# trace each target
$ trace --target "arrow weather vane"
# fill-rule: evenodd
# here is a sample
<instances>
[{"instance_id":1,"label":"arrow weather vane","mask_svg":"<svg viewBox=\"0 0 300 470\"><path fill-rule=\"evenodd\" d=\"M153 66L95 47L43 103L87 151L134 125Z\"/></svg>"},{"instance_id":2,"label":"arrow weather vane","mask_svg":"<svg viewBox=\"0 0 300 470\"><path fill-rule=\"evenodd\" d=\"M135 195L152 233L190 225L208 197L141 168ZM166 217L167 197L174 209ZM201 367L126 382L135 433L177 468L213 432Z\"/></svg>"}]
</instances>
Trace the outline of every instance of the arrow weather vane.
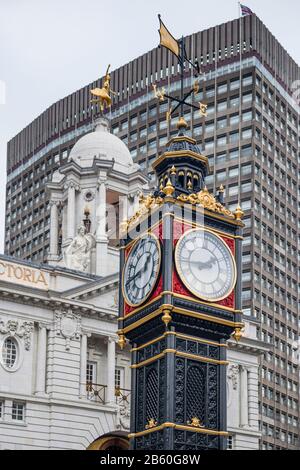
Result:
<instances>
[{"instance_id":1,"label":"arrow weather vane","mask_svg":"<svg viewBox=\"0 0 300 470\"><path fill-rule=\"evenodd\" d=\"M200 116L207 116L207 104L199 102L197 106L186 101L192 94L196 95L198 93L200 86L197 78L201 72L199 64L197 60L194 63L188 59L185 47L184 36L178 41L173 37L162 21L160 15L158 15L160 26L158 31L160 35L160 46L164 47L174 54L178 58L178 62L180 67L181 85L181 91L179 99L166 94L165 87L159 89L156 84L153 84L153 88L155 96L159 101L163 101L166 98L177 103L175 107L167 112L167 121L171 118L172 113L176 111L180 106L181 117L183 117L183 109L184 105L196 109L200 112ZM190 91L184 94L184 80L185 62L189 63L194 70L195 77L196 79Z\"/></svg>"}]
</instances>

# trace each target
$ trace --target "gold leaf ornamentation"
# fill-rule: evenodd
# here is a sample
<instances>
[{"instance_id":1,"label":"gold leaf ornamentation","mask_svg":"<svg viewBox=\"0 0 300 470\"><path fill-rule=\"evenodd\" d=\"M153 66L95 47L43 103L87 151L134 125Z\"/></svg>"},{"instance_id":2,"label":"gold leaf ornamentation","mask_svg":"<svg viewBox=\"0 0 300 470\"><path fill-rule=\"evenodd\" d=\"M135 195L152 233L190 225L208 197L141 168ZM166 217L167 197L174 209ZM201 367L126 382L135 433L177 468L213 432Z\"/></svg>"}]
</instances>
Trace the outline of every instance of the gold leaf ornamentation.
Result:
<instances>
[{"instance_id":1,"label":"gold leaf ornamentation","mask_svg":"<svg viewBox=\"0 0 300 470\"><path fill-rule=\"evenodd\" d=\"M210 193L206 187L200 191L196 194L189 194L191 195L182 194L177 197L177 201L178 200L185 203L189 203L195 205L199 205L206 209L216 213L221 214L233 219L235 218L235 215L218 201L217 202L216 198Z\"/></svg>"}]
</instances>

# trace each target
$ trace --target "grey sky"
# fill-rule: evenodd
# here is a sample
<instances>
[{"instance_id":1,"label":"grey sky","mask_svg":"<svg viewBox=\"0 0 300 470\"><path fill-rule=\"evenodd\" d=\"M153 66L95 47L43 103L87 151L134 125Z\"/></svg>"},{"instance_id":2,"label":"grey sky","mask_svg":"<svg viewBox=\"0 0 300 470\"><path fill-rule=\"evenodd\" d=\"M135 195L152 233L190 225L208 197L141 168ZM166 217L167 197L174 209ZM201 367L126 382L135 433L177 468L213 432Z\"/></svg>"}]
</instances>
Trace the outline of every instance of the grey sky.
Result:
<instances>
[{"instance_id":1,"label":"grey sky","mask_svg":"<svg viewBox=\"0 0 300 470\"><path fill-rule=\"evenodd\" d=\"M158 45L158 26L157 13L161 13L164 20L176 38L238 17L238 2L234 0L182 0L115 0L111 1L93 0L0 0L0 157L1 161L0 184L0 253L3 249L4 208L6 175L5 171L6 159L6 142L54 102L102 75L105 71L107 64L111 62L112 70ZM259 16L295 60L300 64L299 18L300 14L300 0L244 0L243 2ZM1 90L5 82L5 103L1 104Z\"/></svg>"}]
</instances>

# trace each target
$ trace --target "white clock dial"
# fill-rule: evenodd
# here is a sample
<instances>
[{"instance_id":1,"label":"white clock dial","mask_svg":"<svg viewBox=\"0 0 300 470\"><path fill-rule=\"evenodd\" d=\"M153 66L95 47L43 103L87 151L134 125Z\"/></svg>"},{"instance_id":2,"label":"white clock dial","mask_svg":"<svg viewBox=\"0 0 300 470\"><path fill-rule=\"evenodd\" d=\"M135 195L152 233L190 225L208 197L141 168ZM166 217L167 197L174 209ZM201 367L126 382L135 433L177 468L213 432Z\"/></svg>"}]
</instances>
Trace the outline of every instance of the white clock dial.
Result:
<instances>
[{"instance_id":1,"label":"white clock dial","mask_svg":"<svg viewBox=\"0 0 300 470\"><path fill-rule=\"evenodd\" d=\"M153 234L146 234L136 241L130 252L125 264L123 274L123 294L127 303L132 306L137 306L144 302L150 295L156 283L159 274L161 257L159 241Z\"/></svg>"},{"instance_id":2,"label":"white clock dial","mask_svg":"<svg viewBox=\"0 0 300 470\"><path fill-rule=\"evenodd\" d=\"M217 235L209 231L202 229L194 229L182 235L176 246L175 255L175 264L182 281L191 292L203 300L212 301L222 300L230 294L234 287L236 282L236 267L234 259L230 250L221 238Z\"/></svg>"}]
</instances>

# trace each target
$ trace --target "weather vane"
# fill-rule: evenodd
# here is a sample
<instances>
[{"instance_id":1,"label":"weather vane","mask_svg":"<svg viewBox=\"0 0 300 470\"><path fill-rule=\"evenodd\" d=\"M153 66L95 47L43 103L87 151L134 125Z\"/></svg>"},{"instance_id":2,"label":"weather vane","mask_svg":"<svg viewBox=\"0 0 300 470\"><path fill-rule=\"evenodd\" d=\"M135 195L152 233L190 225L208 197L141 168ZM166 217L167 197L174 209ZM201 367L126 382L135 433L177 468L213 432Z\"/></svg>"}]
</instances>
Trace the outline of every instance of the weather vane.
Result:
<instances>
[{"instance_id":1,"label":"weather vane","mask_svg":"<svg viewBox=\"0 0 300 470\"><path fill-rule=\"evenodd\" d=\"M199 91L200 86L197 78L201 72L199 64L197 60L194 63L188 59L185 47L185 43L183 37L178 41L175 39L166 27L161 19L161 15L158 15L160 26L159 30L160 38L160 46L164 47L174 54L178 58L178 62L180 66L181 84L181 91L179 99L168 95L164 87L159 89L156 84L153 84L153 88L155 96L159 101L164 101L165 98L177 103L175 107L168 110L166 116L167 120L170 120L172 114L180 107L181 117L183 117L183 109L184 105L199 111L201 117L203 116L207 116L207 104L200 102L199 101L198 106L186 101L192 94L196 95ZM195 81L190 91L184 94L184 80L185 62L189 63L194 70L196 80Z\"/></svg>"},{"instance_id":2,"label":"weather vane","mask_svg":"<svg viewBox=\"0 0 300 470\"><path fill-rule=\"evenodd\" d=\"M96 96L96 98L91 100L91 103L94 103L99 104L100 110L103 113L104 110L111 107L112 100L110 95L117 95L117 93L111 90L110 85L110 75L109 73L110 65L108 65L104 79L103 86L102 88L95 88L90 91L90 93L94 96Z\"/></svg>"}]
</instances>

